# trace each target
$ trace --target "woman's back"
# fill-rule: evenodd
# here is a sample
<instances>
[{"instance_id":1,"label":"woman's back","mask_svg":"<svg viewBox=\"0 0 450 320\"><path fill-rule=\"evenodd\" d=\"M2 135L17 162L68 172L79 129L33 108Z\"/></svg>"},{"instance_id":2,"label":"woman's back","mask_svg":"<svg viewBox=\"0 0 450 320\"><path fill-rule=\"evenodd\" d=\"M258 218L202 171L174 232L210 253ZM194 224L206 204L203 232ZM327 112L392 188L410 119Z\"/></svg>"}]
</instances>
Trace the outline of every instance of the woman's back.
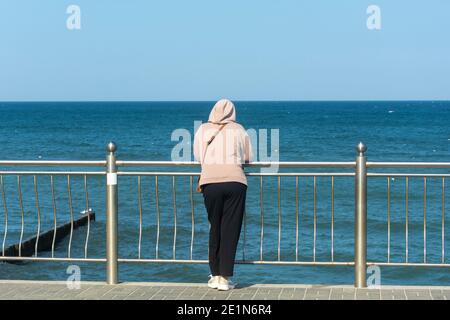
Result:
<instances>
[{"instance_id":1,"label":"woman's back","mask_svg":"<svg viewBox=\"0 0 450 320\"><path fill-rule=\"evenodd\" d=\"M194 142L194 156L202 165L202 172L199 184L202 185L210 183L227 182L238 182L247 184L246 178L241 164L251 161L252 155L250 139L244 128L240 124L235 122L235 112L234 105L228 100L220 100L215 106L211 112L208 123L202 124L199 128L195 135ZM208 146L209 140L211 142Z\"/></svg>"}]
</instances>

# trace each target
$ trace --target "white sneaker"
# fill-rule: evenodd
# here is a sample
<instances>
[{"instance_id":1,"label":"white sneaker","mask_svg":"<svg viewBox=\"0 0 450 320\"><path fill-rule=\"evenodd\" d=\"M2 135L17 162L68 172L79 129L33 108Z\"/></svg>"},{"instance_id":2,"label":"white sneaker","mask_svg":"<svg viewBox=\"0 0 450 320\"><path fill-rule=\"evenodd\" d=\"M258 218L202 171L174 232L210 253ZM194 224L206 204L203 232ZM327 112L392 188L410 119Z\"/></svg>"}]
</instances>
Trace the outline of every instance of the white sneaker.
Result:
<instances>
[{"instance_id":1,"label":"white sneaker","mask_svg":"<svg viewBox=\"0 0 450 320\"><path fill-rule=\"evenodd\" d=\"M219 279L217 289L223 291L227 291L235 288L235 283L232 282L232 281L225 278L221 276L219 276Z\"/></svg>"},{"instance_id":2,"label":"white sneaker","mask_svg":"<svg viewBox=\"0 0 450 320\"><path fill-rule=\"evenodd\" d=\"M215 289L217 289L219 284L219 276L215 276L209 275L210 278L208 282L208 287Z\"/></svg>"}]
</instances>

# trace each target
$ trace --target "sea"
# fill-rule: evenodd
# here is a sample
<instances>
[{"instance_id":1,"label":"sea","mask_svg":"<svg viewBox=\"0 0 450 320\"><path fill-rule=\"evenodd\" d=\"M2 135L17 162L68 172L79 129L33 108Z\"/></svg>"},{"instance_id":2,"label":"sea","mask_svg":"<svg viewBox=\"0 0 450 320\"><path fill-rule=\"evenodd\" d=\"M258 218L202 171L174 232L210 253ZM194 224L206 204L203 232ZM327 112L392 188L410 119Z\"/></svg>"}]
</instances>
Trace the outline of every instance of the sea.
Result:
<instances>
[{"instance_id":1,"label":"sea","mask_svg":"<svg viewBox=\"0 0 450 320\"><path fill-rule=\"evenodd\" d=\"M237 121L258 134L256 160L265 161L264 154L277 161L355 161L356 145L362 141L367 147L367 161L450 162L450 101L236 101ZM248 180L246 214L236 255L237 260L254 261L265 260L272 264L235 264L234 280L239 283L353 284L355 270L350 266L331 266L278 264L278 261L333 262L352 262L354 249L354 178L350 176L318 176L284 176L279 179L275 176L250 176ZM193 160L190 148L197 123L206 122L214 101L187 102L0 102L0 160L105 160L108 141L117 143L117 160L171 161L176 147L182 140L189 146L183 150L185 159ZM208 260L208 223L201 193L191 192L190 176L159 176L157 192L155 176L119 176L119 257L126 259L167 259L167 263L124 262L119 265L119 281L201 283L208 281L209 269L207 264L169 262L173 260ZM450 263L450 181L441 177L410 177L407 182L404 177L368 177L367 259L371 262ZM45 257L100 258L105 258L105 177L88 175L86 193L83 176L57 176L53 178L55 198L53 203L50 176L20 176L20 190L17 175L2 175L3 189L0 208L0 245L7 247L37 234L53 228L55 207L57 224L65 223L89 206L96 212L96 219L88 226L80 227L49 251L38 252L39 256ZM92 262L0 262L0 279L66 280L78 269L81 280L105 281L105 264ZM376 284L433 285L450 285L450 270L446 268L413 266L409 267L380 266L368 268L367 277ZM314 173L351 172L351 169L321 168L283 168L280 172ZM197 172L199 168L137 167L121 169L125 171L180 171ZM369 172L399 173L406 172L420 173L429 172L448 174L448 170L408 169L369 169ZM52 170L102 170L102 168L56 167ZM16 168L16 170L49 170L41 167ZM258 172L259 168L247 168L247 172ZM12 170L12 167L0 166L0 170ZM265 144L268 151L260 153Z\"/></svg>"}]
</instances>

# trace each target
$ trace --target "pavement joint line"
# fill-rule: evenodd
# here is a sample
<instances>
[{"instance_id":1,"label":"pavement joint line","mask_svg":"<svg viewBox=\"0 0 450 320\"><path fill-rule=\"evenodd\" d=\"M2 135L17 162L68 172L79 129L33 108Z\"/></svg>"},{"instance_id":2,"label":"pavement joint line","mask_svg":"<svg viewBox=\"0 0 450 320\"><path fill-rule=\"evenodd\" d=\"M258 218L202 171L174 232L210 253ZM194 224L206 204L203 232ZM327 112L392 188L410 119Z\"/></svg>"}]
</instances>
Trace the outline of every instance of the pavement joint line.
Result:
<instances>
[{"instance_id":1,"label":"pavement joint line","mask_svg":"<svg viewBox=\"0 0 450 320\"><path fill-rule=\"evenodd\" d=\"M258 287L254 292L251 298L251 300L255 300L256 295L258 290Z\"/></svg>"},{"instance_id":2,"label":"pavement joint line","mask_svg":"<svg viewBox=\"0 0 450 320\"><path fill-rule=\"evenodd\" d=\"M279 293L277 297L277 300L280 300L281 295L284 289L282 288Z\"/></svg>"},{"instance_id":3,"label":"pavement joint line","mask_svg":"<svg viewBox=\"0 0 450 320\"><path fill-rule=\"evenodd\" d=\"M150 296L148 300L153 300L151 299L161 291L163 287L161 287L161 289L160 287L158 291L157 289L156 293L155 291L151 297Z\"/></svg>"}]
</instances>

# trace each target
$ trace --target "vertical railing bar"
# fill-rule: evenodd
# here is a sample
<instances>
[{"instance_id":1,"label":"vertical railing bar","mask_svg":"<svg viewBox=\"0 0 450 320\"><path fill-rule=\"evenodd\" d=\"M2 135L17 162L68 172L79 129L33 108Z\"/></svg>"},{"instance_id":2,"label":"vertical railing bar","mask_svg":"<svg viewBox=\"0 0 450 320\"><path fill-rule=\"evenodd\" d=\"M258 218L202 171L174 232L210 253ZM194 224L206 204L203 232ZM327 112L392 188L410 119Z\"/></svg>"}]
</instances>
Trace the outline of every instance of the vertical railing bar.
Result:
<instances>
[{"instance_id":1,"label":"vertical railing bar","mask_svg":"<svg viewBox=\"0 0 450 320\"><path fill-rule=\"evenodd\" d=\"M211 232L211 225L209 221L208 222L208 233L210 236ZM207 255L209 258L209 244L207 247Z\"/></svg>"},{"instance_id":2,"label":"vertical railing bar","mask_svg":"<svg viewBox=\"0 0 450 320\"><path fill-rule=\"evenodd\" d=\"M90 222L91 224L90 218L91 220L89 209L89 200L88 189L87 176L85 173L84 177L84 181L85 199L85 213L87 213L87 228L85 242L84 250L85 252L85 258L87 258L88 252L88 246L90 234Z\"/></svg>"},{"instance_id":3,"label":"vertical railing bar","mask_svg":"<svg viewBox=\"0 0 450 320\"><path fill-rule=\"evenodd\" d=\"M8 229L8 212L6 199L5 192L4 188L3 175L0 175L0 180L2 195L3 204L4 208L5 215L4 230L4 235L2 245L2 256L5 256L5 246L7 237Z\"/></svg>"},{"instance_id":4,"label":"vertical railing bar","mask_svg":"<svg viewBox=\"0 0 450 320\"><path fill-rule=\"evenodd\" d=\"M409 216L408 218L409 210L409 203L408 205L409 199L409 181L408 177L406 177L405 184L405 201L406 221L405 239L406 249L406 253L405 251L406 259L407 264L408 262L408 248L409 244L408 239L409 235L408 234L409 228L408 223L409 225Z\"/></svg>"},{"instance_id":5,"label":"vertical railing bar","mask_svg":"<svg viewBox=\"0 0 450 320\"><path fill-rule=\"evenodd\" d=\"M424 213L423 211L424 217L423 216L424 222L424 228L423 232L424 240L424 263L426 263L427 245L427 177L424 177Z\"/></svg>"},{"instance_id":6,"label":"vertical railing bar","mask_svg":"<svg viewBox=\"0 0 450 320\"><path fill-rule=\"evenodd\" d=\"M70 231L68 249L68 258L72 257L71 256L71 249L73 234L73 224L74 220L73 211L72 201L71 186L70 175L67 175L67 182L69 203L70 219Z\"/></svg>"},{"instance_id":7,"label":"vertical railing bar","mask_svg":"<svg viewBox=\"0 0 450 320\"><path fill-rule=\"evenodd\" d=\"M119 207L118 198L118 190L117 167L115 152L117 151L117 145L112 141L107 144L106 167L105 165L106 173L106 197L105 201L106 207L106 281L108 285L113 285L118 283L119 266L118 263L118 211Z\"/></svg>"},{"instance_id":8,"label":"vertical railing bar","mask_svg":"<svg viewBox=\"0 0 450 320\"><path fill-rule=\"evenodd\" d=\"M158 176L155 176L155 201L156 205L157 221L157 230L156 249L156 259L160 258L159 257L159 246L160 226L160 218L159 199L158 180Z\"/></svg>"},{"instance_id":9,"label":"vertical railing bar","mask_svg":"<svg viewBox=\"0 0 450 320\"><path fill-rule=\"evenodd\" d=\"M365 155L367 148L361 141L356 148L357 153L355 171L355 219L354 246L355 280L354 284L356 288L363 288L367 287L367 159Z\"/></svg>"},{"instance_id":10,"label":"vertical railing bar","mask_svg":"<svg viewBox=\"0 0 450 320\"><path fill-rule=\"evenodd\" d=\"M195 216L194 212L195 208L194 202L193 191L193 178L194 177L190 176L190 192L191 212L191 235L190 254L190 258L192 261L193 257L193 247L194 241L195 223Z\"/></svg>"},{"instance_id":11,"label":"vertical railing bar","mask_svg":"<svg viewBox=\"0 0 450 320\"><path fill-rule=\"evenodd\" d=\"M441 263L444 264L445 262L445 177L442 177L442 220L441 224L442 230L441 229L442 247L442 259Z\"/></svg>"},{"instance_id":12,"label":"vertical railing bar","mask_svg":"<svg viewBox=\"0 0 450 320\"><path fill-rule=\"evenodd\" d=\"M50 180L52 197L53 213L53 222L54 220L53 228L54 226L53 230L52 249L51 247L52 255L52 259L54 256L54 252L56 240L57 224L57 216L56 201L54 188L54 184L53 175L50 175Z\"/></svg>"},{"instance_id":13,"label":"vertical railing bar","mask_svg":"<svg viewBox=\"0 0 450 320\"><path fill-rule=\"evenodd\" d=\"M296 257L296 261L298 261L299 242L299 178L300 177L296 176L295 184L296 186L295 190L296 194L296 246L295 251Z\"/></svg>"},{"instance_id":14,"label":"vertical railing bar","mask_svg":"<svg viewBox=\"0 0 450 320\"><path fill-rule=\"evenodd\" d=\"M138 176L138 200L139 220L139 230L138 249L138 259L141 259L141 253L142 235L142 219L143 221L142 212L142 203L141 184L141 176Z\"/></svg>"},{"instance_id":15,"label":"vertical railing bar","mask_svg":"<svg viewBox=\"0 0 450 320\"><path fill-rule=\"evenodd\" d=\"M388 255L387 259L388 263L390 262L390 258L391 240L391 211L391 203L390 178L388 175L387 180L387 190L388 188L387 197L387 209L388 229L388 240L387 238L388 244Z\"/></svg>"},{"instance_id":16,"label":"vertical railing bar","mask_svg":"<svg viewBox=\"0 0 450 320\"><path fill-rule=\"evenodd\" d=\"M88 189L87 176L88 175L84 174L84 183L85 199L85 210L89 210L89 200Z\"/></svg>"},{"instance_id":17,"label":"vertical railing bar","mask_svg":"<svg viewBox=\"0 0 450 320\"><path fill-rule=\"evenodd\" d=\"M246 259L246 231L247 227L246 208L244 208L243 219L243 238L242 255L242 261L245 261Z\"/></svg>"},{"instance_id":18,"label":"vertical railing bar","mask_svg":"<svg viewBox=\"0 0 450 320\"><path fill-rule=\"evenodd\" d=\"M246 259L246 238L247 220L247 212L246 208L244 208L243 219L243 254L243 259L241 260L245 261Z\"/></svg>"},{"instance_id":19,"label":"vertical railing bar","mask_svg":"<svg viewBox=\"0 0 450 320\"><path fill-rule=\"evenodd\" d=\"M313 189L313 195L314 199L312 200L314 201L313 206L313 221L314 225L313 236L313 260L315 263L316 259L316 240L317 234L316 236L317 228L317 223L316 200L316 176L314 176L313 181L314 184Z\"/></svg>"},{"instance_id":20,"label":"vertical railing bar","mask_svg":"<svg viewBox=\"0 0 450 320\"><path fill-rule=\"evenodd\" d=\"M263 252L264 232L264 215L263 196L263 176L260 176L260 209L261 223L260 242L260 261L263 261Z\"/></svg>"},{"instance_id":21,"label":"vertical railing bar","mask_svg":"<svg viewBox=\"0 0 450 320\"><path fill-rule=\"evenodd\" d=\"M173 202L174 222L174 228L173 247L173 259L176 260L176 249L177 229L177 218L176 199L176 180L174 175L172 178L172 184L173 198Z\"/></svg>"},{"instance_id":22,"label":"vertical railing bar","mask_svg":"<svg viewBox=\"0 0 450 320\"><path fill-rule=\"evenodd\" d=\"M22 248L22 244L24 232L24 213L23 200L21 188L21 182L20 175L17 175L17 182L18 190L19 204L21 211L21 229L19 243L19 255L21 258L22 254L21 255Z\"/></svg>"},{"instance_id":23,"label":"vertical railing bar","mask_svg":"<svg viewBox=\"0 0 450 320\"><path fill-rule=\"evenodd\" d=\"M280 261L281 257L281 193L280 188L281 190L281 178L282 177L278 176L278 261Z\"/></svg>"},{"instance_id":24,"label":"vertical railing bar","mask_svg":"<svg viewBox=\"0 0 450 320\"><path fill-rule=\"evenodd\" d=\"M35 250L35 255L37 258L38 254L38 250L40 233L41 225L41 215L40 210L39 199L37 183L37 178L35 174L34 176L34 187L36 203L37 217L38 222L37 229L36 237Z\"/></svg>"},{"instance_id":25,"label":"vertical railing bar","mask_svg":"<svg viewBox=\"0 0 450 320\"><path fill-rule=\"evenodd\" d=\"M331 176L331 261L334 262L334 208L334 176Z\"/></svg>"}]
</instances>

